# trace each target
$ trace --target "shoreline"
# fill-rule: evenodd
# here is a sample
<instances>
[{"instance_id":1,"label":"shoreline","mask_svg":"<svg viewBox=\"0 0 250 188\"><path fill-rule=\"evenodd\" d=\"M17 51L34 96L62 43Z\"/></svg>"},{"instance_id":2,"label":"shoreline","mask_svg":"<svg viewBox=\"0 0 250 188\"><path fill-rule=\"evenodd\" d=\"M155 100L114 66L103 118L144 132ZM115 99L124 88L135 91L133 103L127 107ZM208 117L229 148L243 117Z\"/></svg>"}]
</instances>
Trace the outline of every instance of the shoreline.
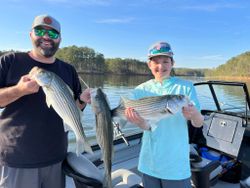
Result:
<instances>
[{"instance_id":1,"label":"shoreline","mask_svg":"<svg viewBox=\"0 0 250 188\"><path fill-rule=\"evenodd\" d=\"M235 80L240 81L241 80L245 80L249 81L250 79L250 77L246 77L236 76L231 77L233 76L209 76L205 77L207 76L203 77L206 79L210 78L214 79L218 79L223 80L221 79L226 80L224 79L229 80Z\"/></svg>"},{"instance_id":2,"label":"shoreline","mask_svg":"<svg viewBox=\"0 0 250 188\"><path fill-rule=\"evenodd\" d=\"M220 79L233 80L250 80L250 77L234 76L202 76L186 75L174 75L177 76L194 77L201 77L205 79L218 79L222 80ZM118 75L125 76L123 75L136 76L149 76L152 74L137 74L121 73L122 74L116 73L109 73L93 72L81 71L77 71L78 74L88 74L105 75Z\"/></svg>"}]
</instances>

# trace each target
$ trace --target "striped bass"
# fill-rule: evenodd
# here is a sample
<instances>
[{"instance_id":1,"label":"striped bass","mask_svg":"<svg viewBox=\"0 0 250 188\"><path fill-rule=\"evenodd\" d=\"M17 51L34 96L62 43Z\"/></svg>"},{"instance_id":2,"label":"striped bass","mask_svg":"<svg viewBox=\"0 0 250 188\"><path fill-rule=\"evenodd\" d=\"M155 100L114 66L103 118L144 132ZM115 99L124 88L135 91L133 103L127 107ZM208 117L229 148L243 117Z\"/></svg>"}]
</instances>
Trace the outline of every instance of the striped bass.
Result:
<instances>
[{"instance_id":1,"label":"striped bass","mask_svg":"<svg viewBox=\"0 0 250 188\"><path fill-rule=\"evenodd\" d=\"M102 159L104 162L104 174L103 187L106 188L110 188L112 187L111 174L112 161L113 149L113 125L111 115L111 111L105 95L100 88L91 91L91 102L92 108L95 114L96 124L96 138L102 152Z\"/></svg>"},{"instance_id":2,"label":"striped bass","mask_svg":"<svg viewBox=\"0 0 250 188\"><path fill-rule=\"evenodd\" d=\"M119 106L112 110L112 116L114 119L121 118L122 120L126 120L125 113L125 109L129 107L133 109L143 118L147 121L148 121L152 128L155 128L155 124L159 121L164 118L175 114L181 111L183 106L187 106L190 102L188 98L184 95L161 95L163 96L158 96L146 97L136 100L132 100L125 98L121 98L121 102L120 102Z\"/></svg>"},{"instance_id":3,"label":"striped bass","mask_svg":"<svg viewBox=\"0 0 250 188\"><path fill-rule=\"evenodd\" d=\"M38 67L34 67L30 72L31 78L35 79L37 83L41 86L46 96L46 102L48 106L53 108L62 119L64 124L64 128L65 132L70 130L74 132L76 139L76 152L79 156L84 150L90 153L94 153L93 152L88 142L83 129L81 122L81 111L77 106L73 96L73 93L69 86L58 76L54 73L43 69Z\"/></svg>"}]
</instances>

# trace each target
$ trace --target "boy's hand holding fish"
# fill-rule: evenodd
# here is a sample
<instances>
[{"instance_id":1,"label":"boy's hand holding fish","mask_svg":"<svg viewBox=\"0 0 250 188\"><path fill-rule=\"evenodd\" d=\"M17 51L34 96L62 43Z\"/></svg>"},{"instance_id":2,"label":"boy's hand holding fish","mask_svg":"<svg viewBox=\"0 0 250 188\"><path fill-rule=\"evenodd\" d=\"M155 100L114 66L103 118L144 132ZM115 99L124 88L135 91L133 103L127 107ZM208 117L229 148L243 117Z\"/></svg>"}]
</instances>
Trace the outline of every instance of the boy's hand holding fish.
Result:
<instances>
[{"instance_id":1,"label":"boy's hand holding fish","mask_svg":"<svg viewBox=\"0 0 250 188\"><path fill-rule=\"evenodd\" d=\"M182 110L183 115L187 120L191 120L192 125L196 127L200 127L200 126L203 122L204 118L200 113L191 102L190 104L187 104L189 105L183 107Z\"/></svg>"},{"instance_id":2,"label":"boy's hand holding fish","mask_svg":"<svg viewBox=\"0 0 250 188\"><path fill-rule=\"evenodd\" d=\"M150 126L145 119L140 116L134 109L129 107L130 108L126 108L125 110L125 114L127 118L127 120L134 124L138 125L141 129L148 130L152 129L151 128Z\"/></svg>"}]
</instances>

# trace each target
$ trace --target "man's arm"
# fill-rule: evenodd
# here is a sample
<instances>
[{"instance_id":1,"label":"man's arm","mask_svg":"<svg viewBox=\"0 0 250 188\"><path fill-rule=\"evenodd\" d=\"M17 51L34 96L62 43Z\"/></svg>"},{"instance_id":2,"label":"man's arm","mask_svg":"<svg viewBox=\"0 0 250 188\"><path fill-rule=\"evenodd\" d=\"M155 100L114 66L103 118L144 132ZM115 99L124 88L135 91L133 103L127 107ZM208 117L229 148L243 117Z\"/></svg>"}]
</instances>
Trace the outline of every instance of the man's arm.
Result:
<instances>
[{"instance_id":1,"label":"man's arm","mask_svg":"<svg viewBox=\"0 0 250 188\"><path fill-rule=\"evenodd\" d=\"M35 80L31 80L28 75L23 75L17 84L13 86L4 88L0 88L0 107L4 107L22 97L22 96L38 92L39 88L39 86L36 82Z\"/></svg>"}]
</instances>

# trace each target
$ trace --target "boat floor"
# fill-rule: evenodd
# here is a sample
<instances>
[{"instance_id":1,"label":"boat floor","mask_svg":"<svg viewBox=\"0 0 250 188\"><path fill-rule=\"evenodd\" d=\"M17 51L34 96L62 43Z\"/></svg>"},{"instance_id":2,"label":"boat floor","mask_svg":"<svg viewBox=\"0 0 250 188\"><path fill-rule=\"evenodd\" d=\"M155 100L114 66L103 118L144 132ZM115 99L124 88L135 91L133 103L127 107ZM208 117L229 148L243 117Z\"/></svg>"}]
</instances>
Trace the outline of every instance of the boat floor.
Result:
<instances>
[{"instance_id":1,"label":"boat floor","mask_svg":"<svg viewBox=\"0 0 250 188\"><path fill-rule=\"evenodd\" d=\"M210 187L213 188L240 188L240 185L238 184L234 184L221 181L217 181L219 182L214 186ZM67 176L66 179L66 188L75 188L74 182L73 179Z\"/></svg>"},{"instance_id":2,"label":"boat floor","mask_svg":"<svg viewBox=\"0 0 250 188\"><path fill-rule=\"evenodd\" d=\"M112 167L112 171L114 171L118 169L127 169L137 174L137 175L141 175L140 174L137 169L139 151L140 149L140 139L138 139L130 141L130 146L126 146L125 144L121 144L114 146L114 152L115 150ZM234 184L221 181L218 181L216 185L215 185L210 188L240 188L240 184ZM94 152L94 155L85 154L87 155L84 155L92 161L99 159L101 154L99 150ZM66 188L75 188L75 186L72 178L68 177L66 177ZM99 166L100 170L103 170L103 165Z\"/></svg>"}]
</instances>

